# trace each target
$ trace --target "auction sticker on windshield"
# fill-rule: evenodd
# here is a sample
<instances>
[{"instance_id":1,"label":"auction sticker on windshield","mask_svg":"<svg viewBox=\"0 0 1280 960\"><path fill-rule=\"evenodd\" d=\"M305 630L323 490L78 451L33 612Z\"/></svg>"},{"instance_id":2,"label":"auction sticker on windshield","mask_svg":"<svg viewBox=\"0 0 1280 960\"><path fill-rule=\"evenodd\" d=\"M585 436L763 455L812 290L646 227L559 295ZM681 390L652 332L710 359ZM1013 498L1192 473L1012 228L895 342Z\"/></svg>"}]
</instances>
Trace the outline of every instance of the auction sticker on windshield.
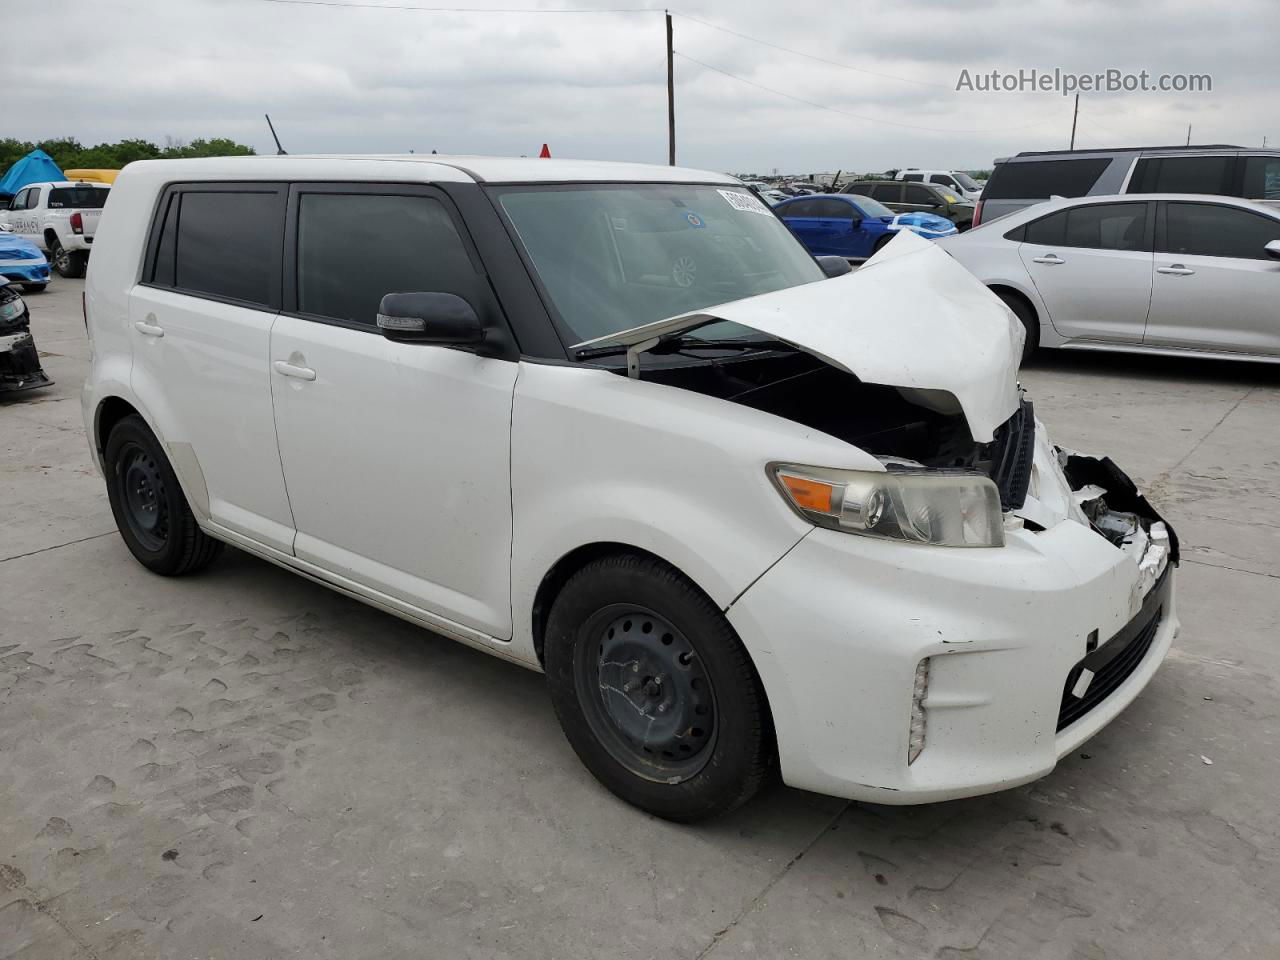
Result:
<instances>
[{"instance_id":1,"label":"auction sticker on windshield","mask_svg":"<svg viewBox=\"0 0 1280 960\"><path fill-rule=\"evenodd\" d=\"M773 216L772 211L750 194L736 191L720 189L717 191L735 210Z\"/></svg>"}]
</instances>

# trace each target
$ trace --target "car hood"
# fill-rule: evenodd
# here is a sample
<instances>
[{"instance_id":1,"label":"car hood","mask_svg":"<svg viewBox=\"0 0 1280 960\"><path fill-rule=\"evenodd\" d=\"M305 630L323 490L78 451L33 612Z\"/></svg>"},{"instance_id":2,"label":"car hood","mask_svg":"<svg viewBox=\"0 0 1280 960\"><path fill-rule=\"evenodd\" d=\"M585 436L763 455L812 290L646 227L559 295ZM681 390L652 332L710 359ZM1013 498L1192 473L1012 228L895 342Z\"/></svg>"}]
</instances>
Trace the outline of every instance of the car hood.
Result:
<instances>
[{"instance_id":1,"label":"car hood","mask_svg":"<svg viewBox=\"0 0 1280 960\"><path fill-rule=\"evenodd\" d=\"M975 442L990 442L996 429L1018 410L1017 371L1024 337L1022 326L1003 303L969 272L933 242L903 230L861 268L850 274L726 303L644 325L576 345L575 349L618 343L641 353L680 333L716 321L731 321L784 341L868 382L900 388L924 405L943 412L963 412Z\"/></svg>"}]
</instances>

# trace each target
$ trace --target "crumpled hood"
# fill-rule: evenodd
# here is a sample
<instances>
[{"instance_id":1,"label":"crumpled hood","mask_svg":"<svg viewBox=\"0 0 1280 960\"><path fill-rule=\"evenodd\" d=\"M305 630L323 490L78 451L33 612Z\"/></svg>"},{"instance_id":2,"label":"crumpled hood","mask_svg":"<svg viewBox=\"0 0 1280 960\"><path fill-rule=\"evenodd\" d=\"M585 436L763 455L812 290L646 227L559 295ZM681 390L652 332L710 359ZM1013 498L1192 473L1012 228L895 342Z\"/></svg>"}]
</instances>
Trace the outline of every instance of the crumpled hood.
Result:
<instances>
[{"instance_id":1,"label":"crumpled hood","mask_svg":"<svg viewBox=\"0 0 1280 960\"><path fill-rule=\"evenodd\" d=\"M991 442L996 429L1018 409L1017 373L1024 335L1021 324L996 296L937 244L902 230L878 254L853 273L711 307L594 340L589 344L620 343L647 349L658 339L715 319L735 322L789 343L867 382L910 390L912 399L945 412L958 403L976 442Z\"/></svg>"}]
</instances>

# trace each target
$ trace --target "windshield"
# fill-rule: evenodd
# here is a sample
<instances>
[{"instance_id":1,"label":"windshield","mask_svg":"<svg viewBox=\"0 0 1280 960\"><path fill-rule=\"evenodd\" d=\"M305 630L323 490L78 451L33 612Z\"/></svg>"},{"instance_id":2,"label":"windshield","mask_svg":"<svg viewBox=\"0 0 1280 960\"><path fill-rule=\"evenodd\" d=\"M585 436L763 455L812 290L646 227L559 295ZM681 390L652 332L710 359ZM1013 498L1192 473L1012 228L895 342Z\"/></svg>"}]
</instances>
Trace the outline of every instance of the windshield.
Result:
<instances>
[{"instance_id":1,"label":"windshield","mask_svg":"<svg viewBox=\"0 0 1280 960\"><path fill-rule=\"evenodd\" d=\"M518 186L494 189L570 336L581 342L714 305L823 279L823 271L767 206L743 188L680 184L595 184L567 186ZM722 323L702 327L693 335L707 339L749 337L755 332L736 324Z\"/></svg>"},{"instance_id":2,"label":"windshield","mask_svg":"<svg viewBox=\"0 0 1280 960\"><path fill-rule=\"evenodd\" d=\"M50 190L48 205L50 209L68 208L89 209L101 209L105 204L110 189L87 186L77 186L75 187L57 187Z\"/></svg>"},{"instance_id":3,"label":"windshield","mask_svg":"<svg viewBox=\"0 0 1280 960\"><path fill-rule=\"evenodd\" d=\"M957 184L966 190L977 190L981 189L980 185L970 176L962 172L957 172L952 175Z\"/></svg>"},{"instance_id":4,"label":"windshield","mask_svg":"<svg viewBox=\"0 0 1280 960\"><path fill-rule=\"evenodd\" d=\"M862 194L848 194L866 218L895 217L894 211L875 199Z\"/></svg>"}]
</instances>

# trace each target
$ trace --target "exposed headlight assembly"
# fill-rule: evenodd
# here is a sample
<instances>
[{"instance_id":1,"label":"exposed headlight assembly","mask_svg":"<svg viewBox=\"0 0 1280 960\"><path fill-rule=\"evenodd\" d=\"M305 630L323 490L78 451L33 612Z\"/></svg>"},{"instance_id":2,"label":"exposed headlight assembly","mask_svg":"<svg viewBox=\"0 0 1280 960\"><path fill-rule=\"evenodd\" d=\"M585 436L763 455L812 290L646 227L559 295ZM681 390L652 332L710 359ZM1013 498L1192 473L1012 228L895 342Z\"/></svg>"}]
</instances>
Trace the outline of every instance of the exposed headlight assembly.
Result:
<instances>
[{"instance_id":1,"label":"exposed headlight assembly","mask_svg":"<svg viewBox=\"0 0 1280 960\"><path fill-rule=\"evenodd\" d=\"M15 295L12 299L6 302L0 303L0 321L11 321L21 316L25 308L25 303L21 297Z\"/></svg>"},{"instance_id":2,"label":"exposed headlight assembly","mask_svg":"<svg viewBox=\"0 0 1280 960\"><path fill-rule=\"evenodd\" d=\"M1003 518L997 486L985 475L956 471L914 469L879 472L845 470L773 462L768 468L770 477L791 506L814 525L853 534L914 543L962 547L995 547L1004 545Z\"/></svg>"}]
</instances>

